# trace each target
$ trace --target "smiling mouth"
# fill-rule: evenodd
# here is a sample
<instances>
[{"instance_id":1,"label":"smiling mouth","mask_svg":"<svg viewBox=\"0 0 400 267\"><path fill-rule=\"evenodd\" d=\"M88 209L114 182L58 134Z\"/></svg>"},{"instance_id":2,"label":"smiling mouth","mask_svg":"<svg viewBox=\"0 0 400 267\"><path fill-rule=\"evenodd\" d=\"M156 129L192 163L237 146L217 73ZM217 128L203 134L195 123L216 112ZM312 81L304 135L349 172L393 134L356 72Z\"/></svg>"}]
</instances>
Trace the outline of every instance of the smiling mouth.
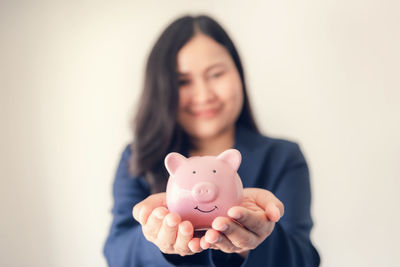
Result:
<instances>
[{"instance_id":1,"label":"smiling mouth","mask_svg":"<svg viewBox=\"0 0 400 267\"><path fill-rule=\"evenodd\" d=\"M218 107L206 109L198 110L190 110L189 113L193 116L199 118L211 118L215 116L221 111L222 107L220 106L218 106Z\"/></svg>"},{"instance_id":2,"label":"smiling mouth","mask_svg":"<svg viewBox=\"0 0 400 267\"><path fill-rule=\"evenodd\" d=\"M213 208L212 209L207 211L208 210L202 210L197 206L193 209L195 209L201 212L205 213L209 213L217 209L217 206L213 206L215 207Z\"/></svg>"}]
</instances>

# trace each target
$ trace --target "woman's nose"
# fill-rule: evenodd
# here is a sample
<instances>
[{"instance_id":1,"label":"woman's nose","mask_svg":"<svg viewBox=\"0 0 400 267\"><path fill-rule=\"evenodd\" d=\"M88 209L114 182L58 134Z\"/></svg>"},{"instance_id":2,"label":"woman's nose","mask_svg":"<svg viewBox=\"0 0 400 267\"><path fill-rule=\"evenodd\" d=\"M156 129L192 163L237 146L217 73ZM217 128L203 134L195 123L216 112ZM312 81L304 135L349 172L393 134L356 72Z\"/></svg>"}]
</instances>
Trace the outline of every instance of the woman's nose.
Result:
<instances>
[{"instance_id":1,"label":"woman's nose","mask_svg":"<svg viewBox=\"0 0 400 267\"><path fill-rule=\"evenodd\" d=\"M209 84L205 81L201 80L196 82L193 94L193 98L194 102L199 103L204 103L208 102L214 98L215 96L215 94L213 90Z\"/></svg>"},{"instance_id":2,"label":"woman's nose","mask_svg":"<svg viewBox=\"0 0 400 267\"><path fill-rule=\"evenodd\" d=\"M200 182L196 184L195 184L192 190L192 195L195 199L196 201L204 203L212 202L216 198L218 193L218 189L216 185L212 183L208 182Z\"/></svg>"}]
</instances>

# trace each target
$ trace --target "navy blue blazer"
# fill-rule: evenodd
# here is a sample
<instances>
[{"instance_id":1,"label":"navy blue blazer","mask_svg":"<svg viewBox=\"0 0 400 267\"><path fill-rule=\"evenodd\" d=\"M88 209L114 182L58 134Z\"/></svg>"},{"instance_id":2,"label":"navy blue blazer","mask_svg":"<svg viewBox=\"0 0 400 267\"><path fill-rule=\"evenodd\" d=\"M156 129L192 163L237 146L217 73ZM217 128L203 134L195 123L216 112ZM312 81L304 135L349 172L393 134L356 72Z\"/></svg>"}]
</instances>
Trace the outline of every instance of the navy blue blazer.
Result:
<instances>
[{"instance_id":1,"label":"navy blue blazer","mask_svg":"<svg viewBox=\"0 0 400 267\"><path fill-rule=\"evenodd\" d=\"M116 174L113 186L114 205L112 210L113 220L109 234L104 247L104 253L108 263L111 267L162 266L263 266L280 267L303 266L318 266L320 261L319 255L310 240L310 231L313 224L310 212L311 197L308 166L298 144L289 141L267 137L241 127L237 127L235 135L235 148L242 153L242 162L238 171L244 187L254 187L267 189L272 192L281 200L285 207L285 214L277 224L271 235L267 238L256 248L250 251L246 259L242 259L236 254L227 254L220 251L210 249L194 255L182 257L178 255L165 255L152 243L146 240L142 232L140 224L132 217L132 210L133 206L151 194L148 185L143 177L132 177L128 171L128 163L131 153L129 145L124 149Z\"/></svg>"}]
</instances>

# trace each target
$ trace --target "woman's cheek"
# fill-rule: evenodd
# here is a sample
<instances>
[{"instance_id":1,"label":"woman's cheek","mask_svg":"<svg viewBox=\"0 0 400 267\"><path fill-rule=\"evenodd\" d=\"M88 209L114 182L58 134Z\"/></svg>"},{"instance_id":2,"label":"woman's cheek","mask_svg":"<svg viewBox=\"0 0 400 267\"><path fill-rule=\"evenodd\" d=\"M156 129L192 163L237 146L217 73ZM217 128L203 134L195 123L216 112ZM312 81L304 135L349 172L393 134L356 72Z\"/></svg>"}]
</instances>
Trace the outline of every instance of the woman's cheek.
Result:
<instances>
[{"instance_id":1,"label":"woman's cheek","mask_svg":"<svg viewBox=\"0 0 400 267\"><path fill-rule=\"evenodd\" d=\"M231 108L234 108L238 106L241 108L241 105L243 97L242 89L241 85L233 82L228 83L230 84L226 83L222 87L221 85L219 95L221 100L226 104L231 106Z\"/></svg>"},{"instance_id":2,"label":"woman's cheek","mask_svg":"<svg viewBox=\"0 0 400 267\"><path fill-rule=\"evenodd\" d=\"M182 109L188 104L189 100L190 99L188 90L183 89L179 91L179 107Z\"/></svg>"}]
</instances>

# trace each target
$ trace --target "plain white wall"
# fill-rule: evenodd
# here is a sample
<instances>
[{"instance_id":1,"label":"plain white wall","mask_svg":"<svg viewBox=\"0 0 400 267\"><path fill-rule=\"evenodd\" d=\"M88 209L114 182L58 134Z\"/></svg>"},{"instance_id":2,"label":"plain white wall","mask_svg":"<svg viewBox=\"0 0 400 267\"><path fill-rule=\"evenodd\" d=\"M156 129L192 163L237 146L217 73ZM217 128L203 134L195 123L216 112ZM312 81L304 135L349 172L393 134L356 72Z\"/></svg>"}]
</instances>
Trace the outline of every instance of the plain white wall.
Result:
<instances>
[{"instance_id":1,"label":"plain white wall","mask_svg":"<svg viewBox=\"0 0 400 267\"><path fill-rule=\"evenodd\" d=\"M228 30L238 47L245 66L250 95L259 124L266 134L299 142L308 160L312 176L314 228L312 238L322 257L322 266L400 266L400 261L397 257L400 221L398 211L400 133L399 30L399 1L295 1L272 1L4 1L0 1L0 149L0 204L2 216L0 222L0 266L107 266L101 251L111 220L111 186L116 166L123 148L131 139L129 123L142 83L144 62L151 46L162 29L178 15L206 13L214 16Z\"/></svg>"}]
</instances>

